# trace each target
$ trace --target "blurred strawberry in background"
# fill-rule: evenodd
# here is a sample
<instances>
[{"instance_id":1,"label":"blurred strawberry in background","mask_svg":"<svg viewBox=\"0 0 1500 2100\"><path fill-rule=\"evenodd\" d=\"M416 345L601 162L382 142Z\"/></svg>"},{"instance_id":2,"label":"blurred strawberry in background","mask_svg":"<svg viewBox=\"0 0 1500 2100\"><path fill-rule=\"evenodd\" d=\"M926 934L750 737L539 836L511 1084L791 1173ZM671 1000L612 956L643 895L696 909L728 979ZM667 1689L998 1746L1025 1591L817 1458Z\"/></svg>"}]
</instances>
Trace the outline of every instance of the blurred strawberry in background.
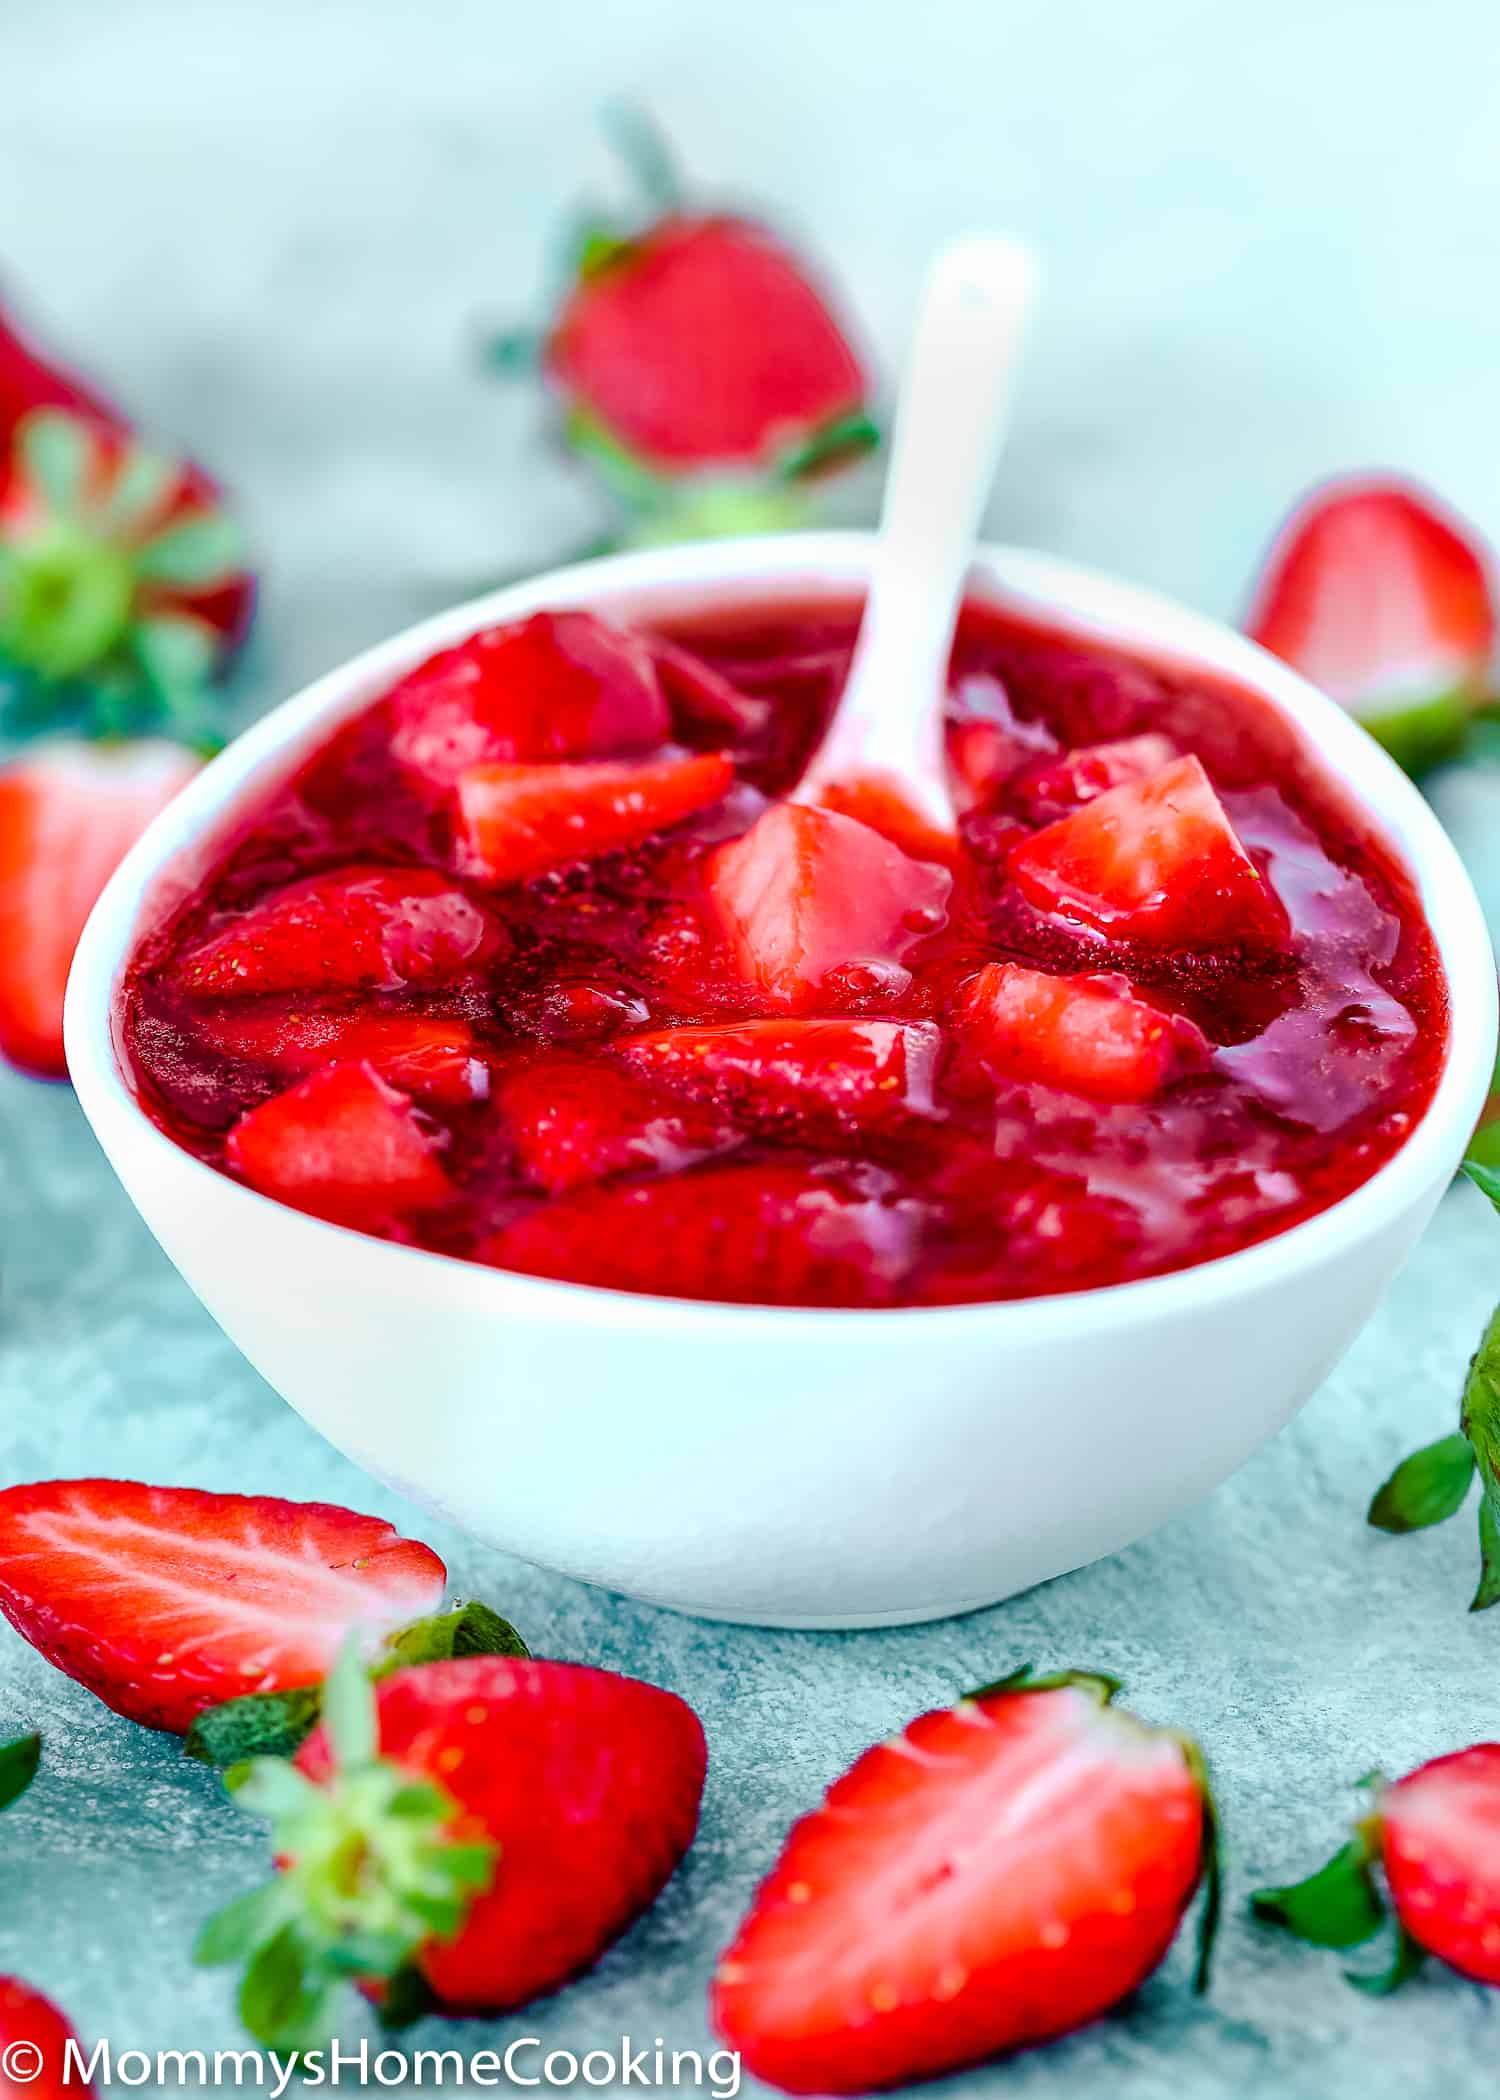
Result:
<instances>
[{"instance_id":1,"label":"blurred strawberry in background","mask_svg":"<svg viewBox=\"0 0 1500 2100\"><path fill-rule=\"evenodd\" d=\"M128 846L214 745L211 690L251 623L256 586L215 483L199 466L156 453L100 394L40 353L0 314L0 738L13 755L0 772L0 1052L30 1072L62 1077L61 1000L72 953L91 905Z\"/></svg>"},{"instance_id":2,"label":"blurred strawberry in background","mask_svg":"<svg viewBox=\"0 0 1500 2100\"><path fill-rule=\"evenodd\" d=\"M773 229L741 214L701 207L686 193L662 138L638 112L615 110L609 128L633 176L641 204L632 216L581 213L569 243L563 288L540 333L504 335L492 345L502 370L540 370L564 410L564 440L596 472L618 514L618 541L635 544L800 525L811 513L813 484L878 443L867 371L813 272Z\"/></svg>"},{"instance_id":3,"label":"blurred strawberry in background","mask_svg":"<svg viewBox=\"0 0 1500 2100\"><path fill-rule=\"evenodd\" d=\"M1419 774L1462 750L1475 714L1491 696L1496 627L1494 579L1488 550L1473 529L1418 485L1392 476L1365 474L1341 478L1313 491L1291 515L1271 549L1245 626L1251 637L1282 658L1351 712L1411 774Z\"/></svg>"}]
</instances>

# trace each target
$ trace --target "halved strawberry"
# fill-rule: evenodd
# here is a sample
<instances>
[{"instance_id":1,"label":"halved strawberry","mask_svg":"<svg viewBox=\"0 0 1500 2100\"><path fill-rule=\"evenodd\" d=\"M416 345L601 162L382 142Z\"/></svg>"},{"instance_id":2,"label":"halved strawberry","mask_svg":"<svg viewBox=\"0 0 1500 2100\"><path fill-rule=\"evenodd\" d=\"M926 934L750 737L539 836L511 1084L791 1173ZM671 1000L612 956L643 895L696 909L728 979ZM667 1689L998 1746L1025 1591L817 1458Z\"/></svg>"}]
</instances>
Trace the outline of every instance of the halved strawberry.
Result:
<instances>
[{"instance_id":1,"label":"halved strawberry","mask_svg":"<svg viewBox=\"0 0 1500 2100\"><path fill-rule=\"evenodd\" d=\"M1315 1944L1347 1949L1378 1933L1386 1915L1374 1869L1381 1867L1397 1930L1390 1965L1384 1972L1346 1972L1359 1987L1381 1993L1400 1985L1429 1953L1476 1982L1500 1987L1500 1743L1484 1742L1426 1763L1392 1785L1375 1776L1364 1783L1370 1797L1351 1838L1325 1866L1301 1883L1261 1890L1252 1898L1255 1915Z\"/></svg>"},{"instance_id":2,"label":"halved strawberry","mask_svg":"<svg viewBox=\"0 0 1500 2100\"><path fill-rule=\"evenodd\" d=\"M611 1048L637 1070L671 1088L731 1104L738 1115L760 1122L802 1119L809 1111L852 1126L867 1126L904 1113L929 1114L940 1033L933 1024L835 1018L771 1020L672 1028L616 1039Z\"/></svg>"},{"instance_id":3,"label":"halved strawberry","mask_svg":"<svg viewBox=\"0 0 1500 2100\"><path fill-rule=\"evenodd\" d=\"M863 408L867 383L858 359L799 259L766 228L738 218L668 215L639 236L604 250L579 281L556 321L545 352L548 374L573 406L574 415L649 470L668 475L710 467L762 467L779 464L830 426L853 420Z\"/></svg>"},{"instance_id":4,"label":"halved strawberry","mask_svg":"<svg viewBox=\"0 0 1500 2100\"><path fill-rule=\"evenodd\" d=\"M477 955L492 932L484 910L435 870L358 865L307 878L266 897L182 959L181 982L195 994L216 996L368 989L390 990L451 980Z\"/></svg>"},{"instance_id":5,"label":"halved strawberry","mask_svg":"<svg viewBox=\"0 0 1500 2100\"><path fill-rule=\"evenodd\" d=\"M299 1751L294 1766L264 1758L228 1777L238 1804L271 1819L277 1878L257 1893L240 1897L203 1928L194 1955L203 1964L249 1961L240 2007L257 2039L273 2047L309 2049L327 2041L350 1978L377 1997L387 2018L428 2007L460 2013L503 2012L562 1984L591 1963L660 1892L694 1837L707 1762L702 1727L689 1707L669 1691L603 1669L509 1657L468 1657L400 1670L372 1690L355 1663L343 1661L325 1691L324 1724Z\"/></svg>"},{"instance_id":6,"label":"halved strawberry","mask_svg":"<svg viewBox=\"0 0 1500 2100\"><path fill-rule=\"evenodd\" d=\"M853 818L822 809L780 803L766 811L743 837L717 849L709 866L709 886L742 977L772 1006L793 1013L816 1005L834 972L867 972L872 965L899 965L916 942L941 925L953 880L948 870L911 859L892 843Z\"/></svg>"},{"instance_id":7,"label":"halved strawberry","mask_svg":"<svg viewBox=\"0 0 1500 2100\"><path fill-rule=\"evenodd\" d=\"M917 1256L925 1213L920 1205L819 1174L798 1163L777 1163L709 1167L661 1181L584 1190L549 1203L504 1228L486 1245L481 1257L499 1267L612 1289L756 1303L867 1305L896 1297Z\"/></svg>"},{"instance_id":8,"label":"halved strawberry","mask_svg":"<svg viewBox=\"0 0 1500 2100\"><path fill-rule=\"evenodd\" d=\"M445 1565L426 1546L400 1537L389 1523L331 1505L101 1479L31 1483L0 1490L0 1612L52 1663L128 1720L182 1733L204 1709L237 1695L315 1683L327 1673L351 1629L380 1633L432 1610L445 1588Z\"/></svg>"},{"instance_id":9,"label":"halved strawberry","mask_svg":"<svg viewBox=\"0 0 1500 2100\"><path fill-rule=\"evenodd\" d=\"M42 743L0 771L0 1054L25 1070L50 1078L67 1075L61 1031L64 993L72 958L89 912L120 860L142 831L199 768L200 761L180 746L158 740L118 747L60 739Z\"/></svg>"},{"instance_id":10,"label":"halved strawberry","mask_svg":"<svg viewBox=\"0 0 1500 2100\"><path fill-rule=\"evenodd\" d=\"M367 1063L329 1065L248 1113L229 1131L225 1161L255 1190L324 1219L377 1232L406 1215L442 1206L453 1190L437 1159L438 1140L422 1127L407 1096L388 1086Z\"/></svg>"},{"instance_id":11,"label":"halved strawberry","mask_svg":"<svg viewBox=\"0 0 1500 2100\"><path fill-rule=\"evenodd\" d=\"M713 1104L675 1101L658 1087L600 1061L556 1056L529 1063L505 1082L497 1098L519 1162L531 1181L554 1194L628 1170L674 1171L737 1144L740 1134Z\"/></svg>"},{"instance_id":12,"label":"halved strawberry","mask_svg":"<svg viewBox=\"0 0 1500 2100\"><path fill-rule=\"evenodd\" d=\"M1285 524L1269 555L1245 626L1251 637L1288 662L1353 714L1408 770L1419 771L1456 751L1472 713L1489 696L1496 635L1495 585L1488 552L1472 528L1416 484L1386 475L1359 475L1334 481L1314 491Z\"/></svg>"},{"instance_id":13,"label":"halved strawberry","mask_svg":"<svg viewBox=\"0 0 1500 2100\"><path fill-rule=\"evenodd\" d=\"M53 2001L14 1976L0 1976L0 2100L66 2100L66 2096L92 2093L94 2089L78 2067L88 2060L68 2019Z\"/></svg>"},{"instance_id":14,"label":"halved strawberry","mask_svg":"<svg viewBox=\"0 0 1500 2100\"><path fill-rule=\"evenodd\" d=\"M1075 1674L1033 1679L1023 1670L867 1751L829 1791L821 1808L796 1824L717 1971L711 1996L714 2025L754 2076L791 2092L855 2092L930 2076L1073 2028L1116 2005L1161 1963L1204 1872L1210 1877L1205 1943L1217 1910L1211 1810L1200 1756L1190 1743L1112 1706L1114 1680Z\"/></svg>"},{"instance_id":15,"label":"halved strawberry","mask_svg":"<svg viewBox=\"0 0 1500 2100\"><path fill-rule=\"evenodd\" d=\"M1210 1048L1200 1030L1184 1016L1170 1014L1136 995L1128 979L1118 973L1057 977L1013 963L989 963L966 989L958 1021L961 1038L999 1075L1042 1083L1108 1102L1142 1102L1153 1098L1172 1077L1206 1063Z\"/></svg>"},{"instance_id":16,"label":"halved strawberry","mask_svg":"<svg viewBox=\"0 0 1500 2100\"><path fill-rule=\"evenodd\" d=\"M724 754L660 758L641 762L603 761L554 765L489 764L468 768L458 779L460 855L465 872L496 884L523 881L552 868L632 846L720 801L734 781L733 764Z\"/></svg>"},{"instance_id":17,"label":"halved strawberry","mask_svg":"<svg viewBox=\"0 0 1500 2100\"><path fill-rule=\"evenodd\" d=\"M1241 844L1198 758L1188 755L1144 780L1114 788L1041 830L1009 853L1008 871L1028 901L1039 908L1107 935L1173 948L1204 949L1231 942L1268 942L1284 932L1285 916L1272 891Z\"/></svg>"},{"instance_id":18,"label":"halved strawberry","mask_svg":"<svg viewBox=\"0 0 1500 2100\"><path fill-rule=\"evenodd\" d=\"M1059 758L1045 757L1026 766L1011 783L1012 798L1034 819L1083 804L1116 787L1145 780L1171 763L1176 753L1170 739L1153 731L1109 743L1080 747Z\"/></svg>"},{"instance_id":19,"label":"halved strawberry","mask_svg":"<svg viewBox=\"0 0 1500 2100\"><path fill-rule=\"evenodd\" d=\"M403 1013L356 1013L311 1009L252 1014L236 1011L202 1020L199 1031L221 1049L291 1077L302 1077L327 1063L366 1063L391 1085L423 1099L456 1106L484 1098L489 1089L489 1065L478 1052L472 1030L460 1020Z\"/></svg>"},{"instance_id":20,"label":"halved strawberry","mask_svg":"<svg viewBox=\"0 0 1500 2100\"><path fill-rule=\"evenodd\" d=\"M661 744L670 732L670 720L652 649L643 639L580 611L540 612L525 620L484 630L436 656L401 681L386 702L394 725L390 749L397 761L438 787L450 787L464 770L476 764L525 761L548 762L648 749Z\"/></svg>"}]
</instances>

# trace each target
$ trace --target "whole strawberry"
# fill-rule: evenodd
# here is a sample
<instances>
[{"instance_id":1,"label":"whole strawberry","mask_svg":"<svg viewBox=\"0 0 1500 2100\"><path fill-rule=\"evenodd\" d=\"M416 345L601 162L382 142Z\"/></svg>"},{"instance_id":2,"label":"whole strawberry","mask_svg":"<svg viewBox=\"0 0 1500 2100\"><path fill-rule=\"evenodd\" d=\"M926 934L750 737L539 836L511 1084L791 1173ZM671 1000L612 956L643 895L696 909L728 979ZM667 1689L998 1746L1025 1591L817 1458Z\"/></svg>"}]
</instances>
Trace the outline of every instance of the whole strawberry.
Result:
<instances>
[{"instance_id":1,"label":"whole strawberry","mask_svg":"<svg viewBox=\"0 0 1500 2100\"><path fill-rule=\"evenodd\" d=\"M595 466L616 498L637 517L634 538L702 536L793 522L802 512L795 484L875 442L867 374L824 292L799 256L766 225L735 213L700 209L686 198L661 141L638 115L616 113L615 129L644 193L642 209L629 223L590 216L575 237L565 288L539 346L543 370L566 409L567 440ZM515 363L515 337L502 346L505 362Z\"/></svg>"},{"instance_id":2,"label":"whole strawberry","mask_svg":"<svg viewBox=\"0 0 1500 2100\"><path fill-rule=\"evenodd\" d=\"M1351 1839L1327 1865L1301 1883L1259 1891L1251 1900L1255 1916L1313 1944L1349 1948L1372 1938L1387 1919L1376 1870L1380 1873L1396 1930L1392 1960L1382 1972L1349 1972L1349 1979L1364 1990L1383 1993L1402 1983L1429 1953L1476 1982L1500 1986L1500 1743L1489 1742L1434 1759L1390 1785L1377 1776L1365 1783L1371 1800Z\"/></svg>"},{"instance_id":3,"label":"whole strawberry","mask_svg":"<svg viewBox=\"0 0 1500 2100\"><path fill-rule=\"evenodd\" d=\"M40 719L79 723L95 733L126 734L148 727L170 727L192 741L204 735L203 695L250 624L255 586L216 484L196 465L166 457L140 442L126 418L83 382L47 360L0 315L0 690L12 728Z\"/></svg>"},{"instance_id":4,"label":"whole strawberry","mask_svg":"<svg viewBox=\"0 0 1500 2100\"><path fill-rule=\"evenodd\" d=\"M1420 773L1459 750L1475 712L1491 697L1497 621L1494 578L1488 553L1470 527L1419 486L1394 477L1374 474L1342 478L1314 491L1285 524L1267 559L1245 627L1252 638L1291 664L1355 716L1409 772Z\"/></svg>"},{"instance_id":5,"label":"whole strawberry","mask_svg":"<svg viewBox=\"0 0 1500 2100\"><path fill-rule=\"evenodd\" d=\"M260 1758L225 1775L240 1804L270 1818L278 1872L266 1887L231 1904L203 1928L195 1955L202 1964L246 1963L239 2003L250 2032L269 2047L312 2047L328 2036L344 1984L357 1980L393 2025L423 2010L478 2012L515 2008L587 1967L665 1885L695 1833L706 1764L703 1731L694 1713L672 1693L607 1671L556 1662L480 1656L401 1669L374 1689L351 1650L324 1687L324 1721L291 1765Z\"/></svg>"},{"instance_id":6,"label":"whole strawberry","mask_svg":"<svg viewBox=\"0 0 1500 2100\"><path fill-rule=\"evenodd\" d=\"M922 1715L899 1737L868 1750L830 1790L822 1807L796 1825L716 1973L712 2000L716 2027L754 2075L791 2092L851 2092L920 2078L1060 2034L1106 2011L1143 1981L1163 1959L1200 1881L1208 1882L1198 1980L1202 1987L1218 1900L1213 1811L1201 1757L1191 1742L1115 1708L1113 1679L1073 1673L1035 1678L1025 1670L944 1710Z\"/></svg>"}]
</instances>

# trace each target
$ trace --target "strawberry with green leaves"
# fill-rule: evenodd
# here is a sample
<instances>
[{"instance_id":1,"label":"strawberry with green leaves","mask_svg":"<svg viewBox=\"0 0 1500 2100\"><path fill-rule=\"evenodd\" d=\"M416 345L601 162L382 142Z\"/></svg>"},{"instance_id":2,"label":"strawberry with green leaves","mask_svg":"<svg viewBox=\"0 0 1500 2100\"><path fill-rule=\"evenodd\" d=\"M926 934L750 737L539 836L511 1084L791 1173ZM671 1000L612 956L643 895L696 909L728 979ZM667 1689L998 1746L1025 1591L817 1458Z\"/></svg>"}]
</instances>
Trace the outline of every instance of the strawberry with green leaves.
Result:
<instances>
[{"instance_id":1,"label":"strawberry with green leaves","mask_svg":"<svg viewBox=\"0 0 1500 2100\"><path fill-rule=\"evenodd\" d=\"M575 230L565 288L539 344L542 370L564 406L566 439L594 468L636 524L634 539L708 537L800 522L807 479L869 448L878 437L869 413L869 376L825 292L793 249L765 224L736 213L699 207L686 197L663 141L638 114L615 112L614 131L641 193L641 209L620 219L590 211ZM511 369L538 347L513 334L496 345L497 362Z\"/></svg>"},{"instance_id":2,"label":"strawberry with green leaves","mask_svg":"<svg viewBox=\"0 0 1500 2100\"><path fill-rule=\"evenodd\" d=\"M1386 474L1342 477L1314 491L1288 520L1269 555L1245 626L1253 639L1285 660L1354 715L1410 773L1420 773L1460 749L1473 715L1492 695L1496 621L1495 581L1488 552L1471 527L1418 485Z\"/></svg>"},{"instance_id":3,"label":"strawberry with green leaves","mask_svg":"<svg viewBox=\"0 0 1500 2100\"><path fill-rule=\"evenodd\" d=\"M1395 1936L1391 1959L1383 1970L1347 1970L1349 1980L1364 1991L1383 1995L1405 1981L1429 1954L1476 1982L1500 1986L1500 1743L1488 1742L1434 1759L1390 1785L1377 1774L1364 1783L1367 1805L1350 1839L1326 1865L1300 1883L1260 1890L1252 1899L1253 1915L1315 1945L1343 1949L1365 1944L1392 1918Z\"/></svg>"},{"instance_id":4,"label":"strawberry with green leaves","mask_svg":"<svg viewBox=\"0 0 1500 2100\"><path fill-rule=\"evenodd\" d=\"M557 1987L591 1963L663 1889L695 1834L707 1759L702 1729L691 1709L671 1692L611 1672L567 1663L478 1656L401 1669L374 1688L351 1651L326 1685L323 1723L290 1763L260 1758L225 1775L240 1805L271 1820L276 1872L269 1884L233 1902L202 1929L195 1952L199 1963L244 1965L239 2007L249 2030L268 2047L310 2048L327 2039L348 1983L357 1982L395 2025L422 2011L501 2012Z\"/></svg>"},{"instance_id":5,"label":"strawberry with green leaves","mask_svg":"<svg viewBox=\"0 0 1500 2100\"><path fill-rule=\"evenodd\" d=\"M856 2092L925 2077L1064 2033L1116 2005L1160 1965L1200 1884L1207 1886L1197 1980L1202 1988L1219 1901L1214 1813L1200 1752L1183 1736L1147 1725L1114 1705L1115 1680L1079 1672L1037 1677L1024 1669L868 1750L831 1788L822 1806L795 1826L716 1973L711 2004L716 2027L754 2076L790 2092Z\"/></svg>"}]
</instances>

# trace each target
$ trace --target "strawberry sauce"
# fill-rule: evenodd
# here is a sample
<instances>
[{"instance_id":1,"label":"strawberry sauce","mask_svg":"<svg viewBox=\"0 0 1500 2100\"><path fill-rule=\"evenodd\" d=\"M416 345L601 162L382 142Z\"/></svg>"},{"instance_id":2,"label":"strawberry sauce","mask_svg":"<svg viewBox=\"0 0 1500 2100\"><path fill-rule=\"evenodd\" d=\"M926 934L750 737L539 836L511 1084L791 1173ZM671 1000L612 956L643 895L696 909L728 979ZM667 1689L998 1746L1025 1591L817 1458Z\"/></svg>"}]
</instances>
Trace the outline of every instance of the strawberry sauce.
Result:
<instances>
[{"instance_id":1,"label":"strawberry sauce","mask_svg":"<svg viewBox=\"0 0 1500 2100\"><path fill-rule=\"evenodd\" d=\"M140 945L123 988L123 1034L144 1106L179 1145L272 1196L362 1230L501 1267L621 1289L746 1302L884 1307L1022 1298L1106 1285L1204 1262L1286 1229L1358 1186L1402 1144L1428 1103L1447 1051L1447 997L1433 942L1403 868L1269 706L1212 675L1129 657L976 605L965 610L950 672L947 737L962 843L945 867L910 834L780 802L815 748L848 670L858 608L747 604L660 636L628 635L578 614L542 615L443 652L343 729L227 833L212 872Z\"/></svg>"}]
</instances>

